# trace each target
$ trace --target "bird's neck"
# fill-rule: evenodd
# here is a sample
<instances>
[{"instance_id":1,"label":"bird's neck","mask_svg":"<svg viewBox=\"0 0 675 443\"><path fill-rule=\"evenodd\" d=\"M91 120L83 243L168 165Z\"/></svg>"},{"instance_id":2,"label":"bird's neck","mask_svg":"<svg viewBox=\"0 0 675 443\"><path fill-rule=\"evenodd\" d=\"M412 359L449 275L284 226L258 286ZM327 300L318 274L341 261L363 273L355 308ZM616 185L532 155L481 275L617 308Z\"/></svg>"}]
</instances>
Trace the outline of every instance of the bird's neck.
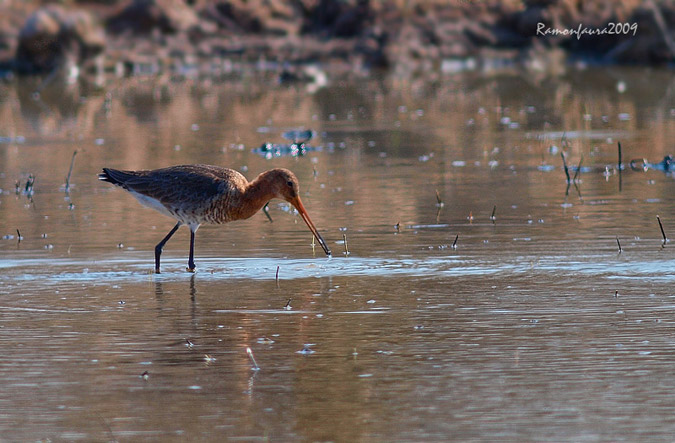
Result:
<instances>
[{"instance_id":1,"label":"bird's neck","mask_svg":"<svg viewBox=\"0 0 675 443\"><path fill-rule=\"evenodd\" d=\"M240 205L241 211L240 215L242 219L249 218L258 212L267 202L276 197L267 182L267 178L264 173L263 173L251 182L250 182L241 196L242 205Z\"/></svg>"}]
</instances>

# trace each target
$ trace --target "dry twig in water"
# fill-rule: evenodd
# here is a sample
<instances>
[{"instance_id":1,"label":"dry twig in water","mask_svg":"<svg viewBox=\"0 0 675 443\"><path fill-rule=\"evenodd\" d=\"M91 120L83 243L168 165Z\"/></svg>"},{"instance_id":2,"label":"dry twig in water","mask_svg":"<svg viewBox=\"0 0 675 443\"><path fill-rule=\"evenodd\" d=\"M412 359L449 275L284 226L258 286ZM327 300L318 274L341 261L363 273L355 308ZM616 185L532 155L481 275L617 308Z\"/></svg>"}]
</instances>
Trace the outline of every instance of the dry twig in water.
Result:
<instances>
[{"instance_id":1,"label":"dry twig in water","mask_svg":"<svg viewBox=\"0 0 675 443\"><path fill-rule=\"evenodd\" d=\"M663 240L662 247L663 249L668 241L668 239L666 235L661 221L659 215L656 216L662 234Z\"/></svg>"},{"instance_id":2,"label":"dry twig in water","mask_svg":"<svg viewBox=\"0 0 675 443\"><path fill-rule=\"evenodd\" d=\"M580 173L582 165L583 159L583 155L582 155L579 162L577 169L575 172L573 179L573 181L576 185L577 178Z\"/></svg>"},{"instance_id":3,"label":"dry twig in water","mask_svg":"<svg viewBox=\"0 0 675 443\"><path fill-rule=\"evenodd\" d=\"M65 184L65 192L69 194L70 186L70 180L72 172L74 165L75 157L78 151L76 149L71 157L71 161Z\"/></svg>"},{"instance_id":4,"label":"dry twig in water","mask_svg":"<svg viewBox=\"0 0 675 443\"><path fill-rule=\"evenodd\" d=\"M621 144L622 143L618 142L618 167L619 173L621 172L622 168L622 149Z\"/></svg>"},{"instance_id":5,"label":"dry twig in water","mask_svg":"<svg viewBox=\"0 0 675 443\"><path fill-rule=\"evenodd\" d=\"M253 353L250 347L247 347L246 351L253 365L252 370L257 371L261 370L260 369L253 355Z\"/></svg>"},{"instance_id":6,"label":"dry twig in water","mask_svg":"<svg viewBox=\"0 0 675 443\"><path fill-rule=\"evenodd\" d=\"M564 152L561 151L561 157L563 161L564 170L568 184L572 182L571 181L569 173L569 169L567 165L566 158Z\"/></svg>"},{"instance_id":7,"label":"dry twig in water","mask_svg":"<svg viewBox=\"0 0 675 443\"><path fill-rule=\"evenodd\" d=\"M621 144L622 143L618 142L618 164L619 184L619 192L623 191L622 190L622 170L623 169L622 162L622 149Z\"/></svg>"}]
</instances>

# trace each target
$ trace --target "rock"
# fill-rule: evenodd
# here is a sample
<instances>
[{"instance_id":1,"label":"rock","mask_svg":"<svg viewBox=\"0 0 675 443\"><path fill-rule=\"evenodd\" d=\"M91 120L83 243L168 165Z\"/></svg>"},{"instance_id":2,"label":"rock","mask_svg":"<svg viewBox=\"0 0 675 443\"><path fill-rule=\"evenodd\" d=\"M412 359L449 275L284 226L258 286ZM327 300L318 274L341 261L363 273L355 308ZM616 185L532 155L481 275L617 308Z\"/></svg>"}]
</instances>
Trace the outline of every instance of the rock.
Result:
<instances>
[{"instance_id":1,"label":"rock","mask_svg":"<svg viewBox=\"0 0 675 443\"><path fill-rule=\"evenodd\" d=\"M193 9L182 0L134 0L118 14L111 17L108 21L108 29L115 33L120 33L129 30L136 34L147 34L157 30L169 34L186 31L199 22L197 15Z\"/></svg>"},{"instance_id":2,"label":"rock","mask_svg":"<svg viewBox=\"0 0 675 443\"><path fill-rule=\"evenodd\" d=\"M387 35L377 28L373 29L357 41L354 50L363 57L363 60L368 67L383 68L388 67L389 63L385 54L385 50L387 39Z\"/></svg>"},{"instance_id":3,"label":"rock","mask_svg":"<svg viewBox=\"0 0 675 443\"><path fill-rule=\"evenodd\" d=\"M333 24L332 29L332 34L338 37L350 37L357 36L363 33L370 19L369 0L359 0L355 5L342 11Z\"/></svg>"},{"instance_id":4,"label":"rock","mask_svg":"<svg viewBox=\"0 0 675 443\"><path fill-rule=\"evenodd\" d=\"M326 0L317 0L313 5L305 3L303 32L313 34L321 34L327 37L331 36L343 38L348 38L361 36L368 31L372 24L374 13L369 0L346 0L342 1Z\"/></svg>"},{"instance_id":5,"label":"rock","mask_svg":"<svg viewBox=\"0 0 675 443\"><path fill-rule=\"evenodd\" d=\"M539 6L533 6L517 14L516 31L525 37L529 37L536 36L537 25L542 22L546 28L550 28L552 25L552 18L549 10Z\"/></svg>"},{"instance_id":6,"label":"rock","mask_svg":"<svg viewBox=\"0 0 675 443\"><path fill-rule=\"evenodd\" d=\"M281 0L227 0L217 2L212 6L206 6L205 11L209 18L217 22L220 27L235 33L249 33L276 36L294 36L299 35L302 25L302 8L294 6L292 2Z\"/></svg>"},{"instance_id":7,"label":"rock","mask_svg":"<svg viewBox=\"0 0 675 443\"><path fill-rule=\"evenodd\" d=\"M47 7L39 9L29 16L19 33L15 62L18 70L24 73L34 73L49 72L60 66L70 65L78 66L102 53L105 48L105 35L103 29L88 12L80 10L71 10L67 11L60 7L52 5Z\"/></svg>"},{"instance_id":8,"label":"rock","mask_svg":"<svg viewBox=\"0 0 675 443\"><path fill-rule=\"evenodd\" d=\"M482 26L479 22L467 21L465 27L465 33L468 39L476 46L494 46L498 44L499 40L490 27Z\"/></svg>"},{"instance_id":9,"label":"rock","mask_svg":"<svg viewBox=\"0 0 675 443\"><path fill-rule=\"evenodd\" d=\"M675 42L671 31L675 18L668 19L657 6L653 4L649 7L636 9L628 22L635 25L640 30L638 34L640 38L631 38L631 34L607 43L612 48L603 55L606 62L635 64L640 63L657 64L675 60Z\"/></svg>"},{"instance_id":10,"label":"rock","mask_svg":"<svg viewBox=\"0 0 675 443\"><path fill-rule=\"evenodd\" d=\"M530 73L543 74L550 77L555 77L564 75L566 71L566 54L562 49L557 47L549 48L544 44L539 41L535 41L527 50L521 53L521 60L522 64Z\"/></svg>"},{"instance_id":11,"label":"rock","mask_svg":"<svg viewBox=\"0 0 675 443\"><path fill-rule=\"evenodd\" d=\"M213 19L221 28L236 32L254 33L255 34L260 33L263 29L261 21L255 16L253 12L230 1L221 1L207 9L209 18Z\"/></svg>"}]
</instances>

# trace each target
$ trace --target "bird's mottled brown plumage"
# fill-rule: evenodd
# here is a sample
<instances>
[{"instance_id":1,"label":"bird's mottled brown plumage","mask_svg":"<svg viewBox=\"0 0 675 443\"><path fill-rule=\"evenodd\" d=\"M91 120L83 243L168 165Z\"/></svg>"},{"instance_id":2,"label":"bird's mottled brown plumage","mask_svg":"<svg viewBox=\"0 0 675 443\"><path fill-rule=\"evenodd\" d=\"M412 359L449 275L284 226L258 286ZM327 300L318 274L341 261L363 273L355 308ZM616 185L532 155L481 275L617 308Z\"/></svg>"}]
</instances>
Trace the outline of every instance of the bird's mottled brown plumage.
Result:
<instances>
[{"instance_id":1,"label":"bird's mottled brown plumage","mask_svg":"<svg viewBox=\"0 0 675 443\"><path fill-rule=\"evenodd\" d=\"M104 168L98 179L118 185L130 192L143 204L176 219L179 223L156 248L156 271L159 272L159 257L162 247L180 225L185 224L192 230L190 268L194 269L192 254L195 232L201 223L220 224L251 217L273 198L281 198L294 205L327 254L331 252L316 230L299 198L299 187L298 180L292 172L286 169L273 169L262 173L250 182L240 173L232 169L209 165L180 165L154 170L127 171Z\"/></svg>"}]
</instances>

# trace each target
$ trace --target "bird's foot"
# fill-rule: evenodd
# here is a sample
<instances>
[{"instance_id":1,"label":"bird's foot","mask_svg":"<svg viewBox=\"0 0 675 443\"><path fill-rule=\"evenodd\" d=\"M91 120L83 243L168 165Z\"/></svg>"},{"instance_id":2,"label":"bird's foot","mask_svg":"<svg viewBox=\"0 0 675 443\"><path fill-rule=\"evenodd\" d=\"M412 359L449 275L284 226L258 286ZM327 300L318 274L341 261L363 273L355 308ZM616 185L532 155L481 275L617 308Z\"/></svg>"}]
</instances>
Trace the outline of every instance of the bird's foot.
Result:
<instances>
[{"instance_id":1,"label":"bird's foot","mask_svg":"<svg viewBox=\"0 0 675 443\"><path fill-rule=\"evenodd\" d=\"M154 272L156 273L154 274L159 274L161 273L159 268L156 268Z\"/></svg>"},{"instance_id":2,"label":"bird's foot","mask_svg":"<svg viewBox=\"0 0 675 443\"><path fill-rule=\"evenodd\" d=\"M196 272L196 268L194 267L187 267L186 270L188 272L194 273Z\"/></svg>"}]
</instances>

